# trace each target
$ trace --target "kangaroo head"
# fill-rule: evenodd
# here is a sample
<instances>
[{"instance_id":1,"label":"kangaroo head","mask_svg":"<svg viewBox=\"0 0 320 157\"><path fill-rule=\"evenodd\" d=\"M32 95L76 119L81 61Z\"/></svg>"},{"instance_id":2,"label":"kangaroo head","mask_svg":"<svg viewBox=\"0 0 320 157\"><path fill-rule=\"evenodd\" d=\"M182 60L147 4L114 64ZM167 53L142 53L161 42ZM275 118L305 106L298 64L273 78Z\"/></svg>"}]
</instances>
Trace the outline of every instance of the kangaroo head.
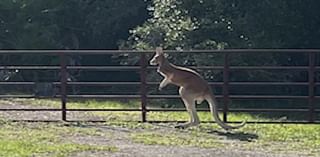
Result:
<instances>
[{"instance_id":1,"label":"kangaroo head","mask_svg":"<svg viewBox=\"0 0 320 157\"><path fill-rule=\"evenodd\" d=\"M152 59L150 61L150 65L161 65L165 60L165 56L163 52L163 49L161 47L157 47L156 50L156 52Z\"/></svg>"}]
</instances>

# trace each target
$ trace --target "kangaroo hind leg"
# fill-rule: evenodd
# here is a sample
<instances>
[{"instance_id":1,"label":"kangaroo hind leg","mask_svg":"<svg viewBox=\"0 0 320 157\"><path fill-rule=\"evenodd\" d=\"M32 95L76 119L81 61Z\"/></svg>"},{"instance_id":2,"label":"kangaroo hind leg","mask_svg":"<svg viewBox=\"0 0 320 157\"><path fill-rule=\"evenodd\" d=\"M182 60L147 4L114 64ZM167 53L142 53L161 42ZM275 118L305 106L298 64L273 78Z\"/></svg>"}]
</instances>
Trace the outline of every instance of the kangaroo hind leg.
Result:
<instances>
[{"instance_id":1,"label":"kangaroo hind leg","mask_svg":"<svg viewBox=\"0 0 320 157\"><path fill-rule=\"evenodd\" d=\"M190 118L189 122L176 126L176 128L185 128L193 126L197 126L200 122L196 109L195 102L195 97L193 93L189 91L182 87L181 87L179 91L180 95L187 110L189 114Z\"/></svg>"}]
</instances>

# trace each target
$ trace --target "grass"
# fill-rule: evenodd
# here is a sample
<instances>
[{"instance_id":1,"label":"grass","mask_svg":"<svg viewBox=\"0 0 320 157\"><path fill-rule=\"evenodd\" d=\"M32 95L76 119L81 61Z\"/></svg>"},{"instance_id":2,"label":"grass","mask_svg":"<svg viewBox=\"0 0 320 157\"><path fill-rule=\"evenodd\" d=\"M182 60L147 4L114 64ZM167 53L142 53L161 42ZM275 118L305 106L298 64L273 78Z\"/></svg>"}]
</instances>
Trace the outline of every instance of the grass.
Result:
<instances>
[{"instance_id":1,"label":"grass","mask_svg":"<svg viewBox=\"0 0 320 157\"><path fill-rule=\"evenodd\" d=\"M95 112L94 114L99 116L106 117L108 121L105 125L125 128L133 130L130 134L130 139L135 142L151 145L180 146L187 146L205 148L217 148L232 149L248 151L254 151L278 153L290 153L308 156L320 156L320 125L298 124L248 124L243 128L230 132L226 132L220 128L216 124L208 123L203 123L198 127L194 127L183 130L174 128L175 123L154 124L146 123L138 123L137 121L141 119L141 112ZM34 146L31 145L29 150L36 150L40 153L49 152L57 153L67 151L67 147L73 147L75 151L80 151L92 149L105 149L100 147L84 146L66 144L54 140L61 138L56 131L52 132L48 131L53 137L47 137L47 143L58 143L49 148L42 148L42 143L39 143ZM126 103L114 101L109 101L105 102L99 101L89 101L85 102L73 102L68 104L68 108L129 108L138 108L140 103L134 102L128 102ZM185 112L150 112L148 115L148 120L157 120L161 121L168 120L172 121L181 120L188 120L188 114ZM235 121L249 120L270 121L275 119L262 118L258 115L244 114L230 114L229 119ZM95 134L99 132L92 130L80 131L73 127L67 128L61 127L58 129L68 133L91 134ZM33 105L45 104L45 106L60 107L60 101L36 100L32 100ZM211 121L212 117L210 113L206 112L200 112L199 114L201 121ZM14 135L12 131L6 134L6 128L0 127L0 136L10 137ZM40 134L46 134L39 129L35 134L32 139L38 141L42 141ZM16 145L25 145L25 143L16 143ZM57 129L48 129L52 131ZM30 139L24 142L32 141ZM0 149L3 147L0 143ZM3 151L0 150L0 155ZM7 139L7 146L9 141ZM20 140L16 142L22 142ZM68 150L74 150L69 148ZM71 153L67 152L65 154Z\"/></svg>"},{"instance_id":2,"label":"grass","mask_svg":"<svg viewBox=\"0 0 320 157\"><path fill-rule=\"evenodd\" d=\"M67 108L70 109L80 109L78 108L85 109L124 109L122 108L131 109L139 109L140 105L139 102L135 101L119 102L121 101L105 101L89 100L87 101L76 101L68 102L67 104ZM102 117L107 121L137 121L141 120L141 112L102 112L98 111L96 112L91 112L93 115ZM26 104L34 106L40 106L55 108L61 108L61 101L58 99L49 100L45 99L9 99L9 101ZM6 103L4 102L8 100L0 100L0 103Z\"/></svg>"},{"instance_id":3,"label":"grass","mask_svg":"<svg viewBox=\"0 0 320 157\"><path fill-rule=\"evenodd\" d=\"M153 130L146 132L133 133L131 137L133 141L151 145L158 144L156 145L177 146L188 146L204 148L232 149L235 150L252 151L265 152L277 154L284 154L289 153L294 154L298 154L302 156L320 156L320 126L316 125L288 124L284 125L276 124L249 124L245 127L239 130L231 132L226 132L222 130L215 125L209 124L201 124L200 127L187 129L188 130L177 130L170 132L158 132Z\"/></svg>"},{"instance_id":4,"label":"grass","mask_svg":"<svg viewBox=\"0 0 320 157\"><path fill-rule=\"evenodd\" d=\"M252 124L254 125L249 125L245 128L242 129L244 132L257 135L258 138L252 143L248 144L247 146L252 148L258 146L262 147L266 147L274 151L280 151L284 152L292 150L305 152L313 154L320 154L320 126L318 125L291 124L283 125L285 124Z\"/></svg>"},{"instance_id":5,"label":"grass","mask_svg":"<svg viewBox=\"0 0 320 157\"><path fill-rule=\"evenodd\" d=\"M67 103L67 108L70 109L80 109L78 108L87 109L140 109L140 102L136 101L128 101L124 102L116 101L105 101L89 100L87 101L73 101ZM141 112L91 112L95 115L104 117L106 121L141 121ZM190 118L187 112L148 112L147 117L149 121L186 121ZM55 108L61 108L61 103L59 99L49 101L46 99L13 99L13 101L17 101L21 103L38 106L43 106ZM241 121L245 120L250 121L270 121L273 119L263 118L259 115L241 114L228 114L228 119L232 121ZM202 121L211 121L213 120L210 112L199 112L199 116ZM1 99L0 102L1 104Z\"/></svg>"},{"instance_id":6,"label":"grass","mask_svg":"<svg viewBox=\"0 0 320 157\"><path fill-rule=\"evenodd\" d=\"M142 143L150 145L157 144L157 145L174 146L189 146L207 148L217 148L222 147L222 145L217 139L210 137L212 138L205 138L208 137L204 134L196 134L198 135L193 134L192 136L187 136L182 134L176 133L167 134L151 132L146 132L148 133L137 133L131 134L131 139L132 137L133 141Z\"/></svg>"},{"instance_id":7,"label":"grass","mask_svg":"<svg viewBox=\"0 0 320 157\"><path fill-rule=\"evenodd\" d=\"M108 151L112 152L117 151L117 148L113 146L104 146L84 144L74 143L65 139L73 136L86 136L90 135L92 136L100 134L96 129L81 128L65 126L60 124L37 124L37 125L25 123L15 123L2 121L0 125L0 156L21 157L40 156L44 156L63 157L68 156L73 153L79 152L90 151Z\"/></svg>"}]
</instances>

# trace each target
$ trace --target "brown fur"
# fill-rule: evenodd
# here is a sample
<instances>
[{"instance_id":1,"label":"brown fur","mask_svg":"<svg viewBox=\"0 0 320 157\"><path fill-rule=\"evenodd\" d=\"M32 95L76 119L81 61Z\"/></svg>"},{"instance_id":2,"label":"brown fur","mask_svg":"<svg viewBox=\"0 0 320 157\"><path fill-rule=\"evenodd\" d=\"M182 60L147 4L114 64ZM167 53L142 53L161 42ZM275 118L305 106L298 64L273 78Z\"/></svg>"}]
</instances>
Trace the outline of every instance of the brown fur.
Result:
<instances>
[{"instance_id":1,"label":"brown fur","mask_svg":"<svg viewBox=\"0 0 320 157\"><path fill-rule=\"evenodd\" d=\"M158 65L157 73L158 72L165 78L161 82L159 86L159 90L162 90L166 85L170 83L175 85L180 86L179 93L185 105L187 110L190 115L190 121L185 124L176 126L180 128L184 128L197 125L200 123L199 118L196 111L195 102L201 103L203 100L207 100L210 106L211 113L213 114L214 118L219 125L226 130L235 129L245 126L245 122L237 126L231 126L226 124L222 122L218 115L217 110L217 106L216 108L217 103L213 94L207 81L202 78L200 74L191 69L174 65L169 62L166 58L161 47L156 48L156 53L149 63L152 65Z\"/></svg>"}]
</instances>

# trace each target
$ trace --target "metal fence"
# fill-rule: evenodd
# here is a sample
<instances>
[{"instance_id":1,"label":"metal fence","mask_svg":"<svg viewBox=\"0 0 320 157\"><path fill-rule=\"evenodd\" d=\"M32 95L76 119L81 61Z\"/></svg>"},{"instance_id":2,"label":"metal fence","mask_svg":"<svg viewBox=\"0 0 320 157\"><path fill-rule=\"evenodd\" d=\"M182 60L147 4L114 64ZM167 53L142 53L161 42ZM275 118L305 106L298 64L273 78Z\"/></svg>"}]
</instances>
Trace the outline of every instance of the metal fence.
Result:
<instances>
[{"instance_id":1,"label":"metal fence","mask_svg":"<svg viewBox=\"0 0 320 157\"><path fill-rule=\"evenodd\" d=\"M137 111L141 112L141 122L148 122L147 117L147 113L153 111L163 112L166 111L185 111L185 109L155 109L149 108L147 103L149 99L175 99L180 97L176 95L148 95L147 86L159 84L156 82L148 82L147 79L148 70L156 68L148 66L148 60L146 56L147 53L155 53L151 50L146 51L124 50L1 50L0 55L19 55L23 54L50 55L60 56L60 66L49 66L45 65L37 66L31 66L1 65L0 70L60 70L60 81L51 83L60 87L60 93L54 96L61 99L61 108L55 109L0 109L0 111L55 111L62 112L62 120L67 122L67 111L109 111L113 112L122 111ZM316 62L317 55L319 55L320 50L316 49L232 49L228 50L197 50L183 51L185 53L216 53L223 54L224 65L220 66L200 66L195 68L200 69L214 69L223 71L223 82L211 82L208 84L222 86L222 94L216 97L222 100L223 121L228 122L228 112L297 112L305 114L308 119L304 122L298 123L319 123L315 118L320 111L316 106L320 96L316 94L317 86L320 86L320 82L317 82L316 77L320 67ZM230 56L243 53L251 54L253 55L263 53L272 53L281 54L300 53L308 55L308 65L300 66L230 66ZM304 71L308 73L308 81L302 82L262 82L258 80L255 82L233 82L229 81L229 73L234 70L281 70ZM140 72L140 82L71 82L67 80L68 76L68 70L131 70ZM88 55L122 54L125 53L135 53L140 55L140 66L71 66L67 64L67 59L68 55ZM139 99L141 102L141 109L67 109L67 100L76 98L94 99ZM308 109L296 109L292 108L284 109L271 108L265 109L247 109L249 108L235 109L229 108L230 100L235 99L246 99L250 100L265 99L283 99L296 100L300 99L308 101ZM251 86L259 86L263 85L268 86L307 86L308 90L307 94L303 96L289 95L232 95L228 93L231 86L238 86L236 85ZM72 95L67 93L67 87L71 85L90 85L94 86L107 85L140 85L140 94L132 95ZM0 98L36 98L36 95L25 95L17 94L11 95L8 94L4 95L0 95ZM36 82L6 82L0 82L0 85L35 85ZM175 53L182 51L167 50L166 53ZM208 111L202 109L199 111Z\"/></svg>"}]
</instances>

